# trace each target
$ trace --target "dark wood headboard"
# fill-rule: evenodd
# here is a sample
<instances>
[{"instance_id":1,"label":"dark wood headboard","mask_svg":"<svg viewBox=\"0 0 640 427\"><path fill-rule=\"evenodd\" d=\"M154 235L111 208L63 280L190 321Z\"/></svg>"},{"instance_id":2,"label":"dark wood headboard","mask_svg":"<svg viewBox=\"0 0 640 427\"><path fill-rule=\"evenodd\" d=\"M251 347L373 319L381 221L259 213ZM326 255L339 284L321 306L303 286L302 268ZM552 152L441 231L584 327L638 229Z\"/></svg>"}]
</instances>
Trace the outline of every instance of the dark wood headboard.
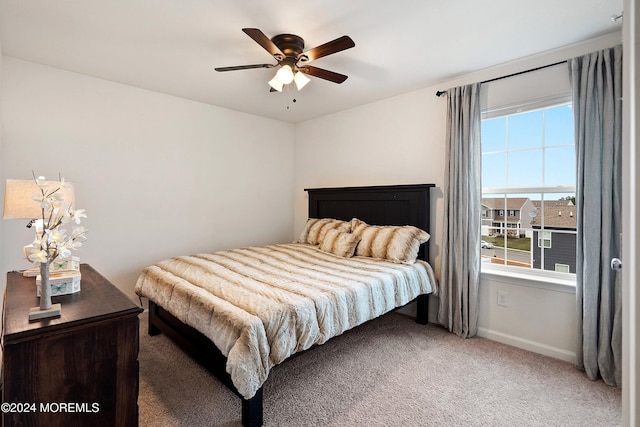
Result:
<instances>
[{"instance_id":1,"label":"dark wood headboard","mask_svg":"<svg viewBox=\"0 0 640 427\"><path fill-rule=\"evenodd\" d=\"M348 221L353 218L357 218L371 225L410 225L418 227L431 234L430 225L430 190L436 184L418 184L412 185L375 186L359 187L325 188L317 188L305 189L309 195L309 201L308 218L334 218ZM429 246L430 241L422 245L418 254L418 258L429 262Z\"/></svg>"}]
</instances>

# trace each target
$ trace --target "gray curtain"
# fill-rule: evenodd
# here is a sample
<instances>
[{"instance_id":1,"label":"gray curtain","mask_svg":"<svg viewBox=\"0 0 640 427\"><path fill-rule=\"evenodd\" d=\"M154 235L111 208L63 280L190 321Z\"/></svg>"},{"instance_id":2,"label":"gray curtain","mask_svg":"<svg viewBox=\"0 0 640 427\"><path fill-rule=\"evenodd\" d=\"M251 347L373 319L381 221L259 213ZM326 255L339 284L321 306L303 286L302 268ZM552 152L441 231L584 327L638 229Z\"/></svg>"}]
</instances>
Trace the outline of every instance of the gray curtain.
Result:
<instances>
[{"instance_id":1,"label":"gray curtain","mask_svg":"<svg viewBox=\"0 0 640 427\"><path fill-rule=\"evenodd\" d=\"M445 179L444 198L445 203L441 274L439 289L439 306L438 321L454 333L462 337L471 337L477 333L478 313L478 291L480 279L481 237L481 149L480 83L448 90L447 132L446 134L448 155Z\"/></svg>"},{"instance_id":2,"label":"gray curtain","mask_svg":"<svg viewBox=\"0 0 640 427\"><path fill-rule=\"evenodd\" d=\"M611 257L620 257L621 242L622 142L622 46L611 48L569 60L572 86L577 164L577 188L576 201L578 217L577 230L577 288L578 334L577 365L585 370L589 378L594 380L600 376L608 385L621 386L621 334L621 276L610 269Z\"/></svg>"}]
</instances>

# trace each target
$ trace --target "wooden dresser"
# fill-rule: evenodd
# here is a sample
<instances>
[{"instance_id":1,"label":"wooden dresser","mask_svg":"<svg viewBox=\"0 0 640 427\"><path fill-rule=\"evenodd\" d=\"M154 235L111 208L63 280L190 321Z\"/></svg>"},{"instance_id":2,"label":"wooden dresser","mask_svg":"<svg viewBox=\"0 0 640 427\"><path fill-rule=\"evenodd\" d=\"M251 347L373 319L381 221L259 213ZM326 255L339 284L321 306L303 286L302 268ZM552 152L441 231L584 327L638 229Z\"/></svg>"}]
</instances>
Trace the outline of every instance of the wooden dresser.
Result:
<instances>
[{"instance_id":1,"label":"wooden dresser","mask_svg":"<svg viewBox=\"0 0 640 427\"><path fill-rule=\"evenodd\" d=\"M4 303L3 330L3 375L2 402L3 426L71 426L80 425L103 426L138 426L138 395L139 373L138 361L139 333L139 314L143 310L88 264L81 264L81 291L75 294L53 297L52 301L62 303L62 317L28 322L28 309L39 305L34 278L23 277L19 272L8 272Z\"/></svg>"}]
</instances>

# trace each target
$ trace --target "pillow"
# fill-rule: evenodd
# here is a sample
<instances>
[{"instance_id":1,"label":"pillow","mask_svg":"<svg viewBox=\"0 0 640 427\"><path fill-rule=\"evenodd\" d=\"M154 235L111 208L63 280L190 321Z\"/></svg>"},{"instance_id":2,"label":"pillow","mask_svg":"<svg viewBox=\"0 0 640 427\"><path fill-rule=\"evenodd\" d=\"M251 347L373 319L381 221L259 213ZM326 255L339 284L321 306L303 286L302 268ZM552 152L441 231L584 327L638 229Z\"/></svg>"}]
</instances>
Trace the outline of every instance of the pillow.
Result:
<instances>
[{"instance_id":1,"label":"pillow","mask_svg":"<svg viewBox=\"0 0 640 427\"><path fill-rule=\"evenodd\" d=\"M321 219L309 218L306 223L305 227L298 240L299 243L307 243L315 245L319 244L328 230L335 229L344 232L349 232L351 228L351 224L352 223L340 220L327 218Z\"/></svg>"},{"instance_id":2,"label":"pillow","mask_svg":"<svg viewBox=\"0 0 640 427\"><path fill-rule=\"evenodd\" d=\"M361 240L356 249L356 255L385 259L393 262L410 264L415 262L418 252L420 244L427 242L431 236L428 233L421 229L411 226L372 226L354 217L351 222L352 233L360 237Z\"/></svg>"},{"instance_id":3,"label":"pillow","mask_svg":"<svg viewBox=\"0 0 640 427\"><path fill-rule=\"evenodd\" d=\"M332 229L327 231L320 243L319 249L342 257L349 258L353 256L359 241L360 241L360 237L350 233L340 231L336 229Z\"/></svg>"}]
</instances>

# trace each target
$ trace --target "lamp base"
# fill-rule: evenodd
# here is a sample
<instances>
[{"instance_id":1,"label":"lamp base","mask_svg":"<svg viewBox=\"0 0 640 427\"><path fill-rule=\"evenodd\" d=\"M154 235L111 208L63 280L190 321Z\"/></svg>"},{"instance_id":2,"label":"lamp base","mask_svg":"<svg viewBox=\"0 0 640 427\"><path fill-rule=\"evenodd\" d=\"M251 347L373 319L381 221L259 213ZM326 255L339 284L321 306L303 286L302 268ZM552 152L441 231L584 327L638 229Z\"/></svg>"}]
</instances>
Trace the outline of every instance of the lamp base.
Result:
<instances>
[{"instance_id":1,"label":"lamp base","mask_svg":"<svg viewBox=\"0 0 640 427\"><path fill-rule=\"evenodd\" d=\"M29 315L29 321L33 321L45 318L61 316L61 303L52 304L52 305L49 309L45 310L41 310L40 307L34 307L30 308Z\"/></svg>"}]
</instances>

